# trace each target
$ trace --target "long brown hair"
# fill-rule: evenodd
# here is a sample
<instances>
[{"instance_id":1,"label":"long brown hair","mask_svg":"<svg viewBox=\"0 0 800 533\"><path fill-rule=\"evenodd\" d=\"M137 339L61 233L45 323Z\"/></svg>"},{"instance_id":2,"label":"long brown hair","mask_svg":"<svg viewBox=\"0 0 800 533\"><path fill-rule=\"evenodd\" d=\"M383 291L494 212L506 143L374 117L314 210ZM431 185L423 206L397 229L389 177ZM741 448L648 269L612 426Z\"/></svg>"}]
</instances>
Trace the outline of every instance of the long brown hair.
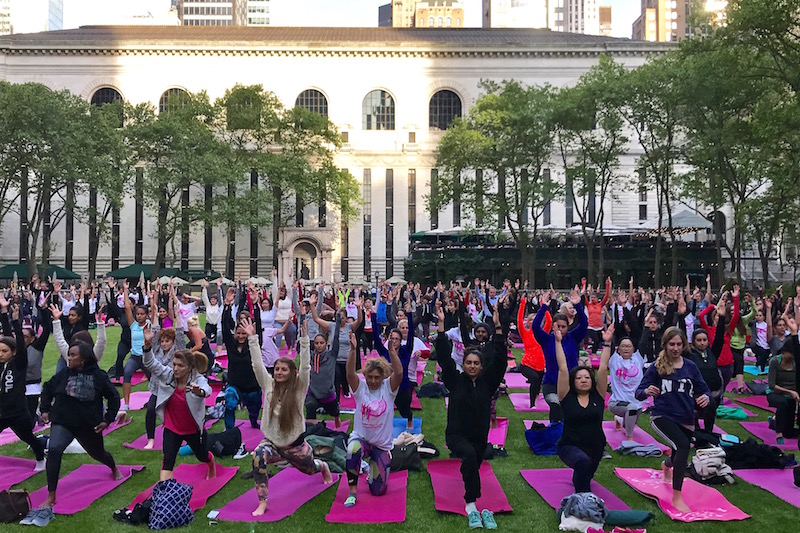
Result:
<instances>
[{"instance_id":1,"label":"long brown hair","mask_svg":"<svg viewBox=\"0 0 800 533\"><path fill-rule=\"evenodd\" d=\"M297 400L295 392L298 385L297 368L295 361L287 357L281 357L276 360L275 364L281 363L286 364L289 368L289 376L286 382L280 383L274 381L273 391L269 403L270 416L274 416L276 407L280 401L281 407L279 418L279 424L280 430L284 433L288 433L292 430L293 420L293 415L297 409Z\"/></svg>"},{"instance_id":2,"label":"long brown hair","mask_svg":"<svg viewBox=\"0 0 800 533\"><path fill-rule=\"evenodd\" d=\"M184 363L186 367L199 373L203 373L206 371L208 364L207 356L203 353L198 351L193 352L187 349L174 352L173 359L180 359Z\"/></svg>"},{"instance_id":3,"label":"long brown hair","mask_svg":"<svg viewBox=\"0 0 800 533\"><path fill-rule=\"evenodd\" d=\"M665 376L674 373L674 362L670 356L666 352L667 345L674 337L679 336L681 337L683 344L683 350L685 351L688 345L688 341L683 331L677 327L673 326L666 329L662 337L661 346L661 350L656 360L655 365L659 375Z\"/></svg>"}]
</instances>

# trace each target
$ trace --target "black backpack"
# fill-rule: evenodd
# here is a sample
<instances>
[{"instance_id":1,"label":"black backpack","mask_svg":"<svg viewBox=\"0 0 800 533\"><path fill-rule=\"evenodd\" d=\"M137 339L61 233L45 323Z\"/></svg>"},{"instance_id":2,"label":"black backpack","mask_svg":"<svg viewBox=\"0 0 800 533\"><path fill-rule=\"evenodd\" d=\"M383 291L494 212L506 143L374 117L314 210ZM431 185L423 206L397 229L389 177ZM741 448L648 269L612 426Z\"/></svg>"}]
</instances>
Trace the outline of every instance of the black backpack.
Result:
<instances>
[{"instance_id":1,"label":"black backpack","mask_svg":"<svg viewBox=\"0 0 800 533\"><path fill-rule=\"evenodd\" d=\"M207 437L207 447L215 456L219 457L232 456L237 453L242 443L242 436L239 427L235 427L220 433L209 433Z\"/></svg>"}]
</instances>

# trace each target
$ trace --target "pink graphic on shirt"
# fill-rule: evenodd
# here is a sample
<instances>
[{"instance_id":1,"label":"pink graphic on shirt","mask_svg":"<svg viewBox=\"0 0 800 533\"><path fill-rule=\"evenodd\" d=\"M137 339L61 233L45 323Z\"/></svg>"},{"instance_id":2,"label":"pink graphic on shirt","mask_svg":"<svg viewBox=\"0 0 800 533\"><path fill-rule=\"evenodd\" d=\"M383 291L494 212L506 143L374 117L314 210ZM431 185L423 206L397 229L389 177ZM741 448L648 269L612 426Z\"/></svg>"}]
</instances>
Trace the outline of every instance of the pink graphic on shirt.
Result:
<instances>
[{"instance_id":1,"label":"pink graphic on shirt","mask_svg":"<svg viewBox=\"0 0 800 533\"><path fill-rule=\"evenodd\" d=\"M379 400L374 400L362 405L361 410L361 414L363 422L369 422L373 418L377 418L383 415L387 411L388 405L385 399L381 399Z\"/></svg>"},{"instance_id":2,"label":"pink graphic on shirt","mask_svg":"<svg viewBox=\"0 0 800 533\"><path fill-rule=\"evenodd\" d=\"M621 366L617 368L616 372L616 376L623 382L627 380L636 378L640 374L640 370L638 366L635 365L628 368Z\"/></svg>"}]
</instances>

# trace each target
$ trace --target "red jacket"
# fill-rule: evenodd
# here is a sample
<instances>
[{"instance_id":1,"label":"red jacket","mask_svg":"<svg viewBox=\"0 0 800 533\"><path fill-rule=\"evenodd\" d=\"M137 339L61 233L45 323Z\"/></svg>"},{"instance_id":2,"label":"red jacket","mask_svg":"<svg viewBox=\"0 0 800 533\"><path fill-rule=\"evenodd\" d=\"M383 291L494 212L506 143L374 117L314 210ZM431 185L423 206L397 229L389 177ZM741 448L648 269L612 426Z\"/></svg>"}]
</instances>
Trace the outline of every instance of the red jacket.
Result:
<instances>
[{"instance_id":1,"label":"red jacket","mask_svg":"<svg viewBox=\"0 0 800 533\"><path fill-rule=\"evenodd\" d=\"M541 346L535 339L532 330L525 328L524 321L524 312L526 305L526 298L523 296L520 303L517 319L517 328L523 341L524 349L524 353L521 362L521 364L532 368L538 372L544 371L545 367L545 362L543 352ZM542 329L549 334L552 324L552 318L549 313L545 313Z\"/></svg>"},{"instance_id":2,"label":"red jacket","mask_svg":"<svg viewBox=\"0 0 800 533\"><path fill-rule=\"evenodd\" d=\"M730 346L730 341L733 330L739 322L740 314L739 298L734 296L733 303L733 309L731 319L725 330L723 347L718 359L717 363L719 367L725 366L733 364L733 358ZM706 316L711 310L715 309L715 305L709 305L698 314L698 319L700 324L706 331L708 335L710 344L713 344L716 329L707 323Z\"/></svg>"}]
</instances>

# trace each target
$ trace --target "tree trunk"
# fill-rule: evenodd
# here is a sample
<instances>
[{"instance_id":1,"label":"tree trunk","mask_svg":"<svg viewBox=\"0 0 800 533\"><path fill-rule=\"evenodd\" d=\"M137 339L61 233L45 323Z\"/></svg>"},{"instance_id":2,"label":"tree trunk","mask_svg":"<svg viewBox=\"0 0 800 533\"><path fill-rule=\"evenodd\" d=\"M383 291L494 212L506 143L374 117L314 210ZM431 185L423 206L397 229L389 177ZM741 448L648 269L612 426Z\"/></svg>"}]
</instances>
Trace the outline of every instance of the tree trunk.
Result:
<instances>
[{"instance_id":1,"label":"tree trunk","mask_svg":"<svg viewBox=\"0 0 800 533\"><path fill-rule=\"evenodd\" d=\"M66 188L66 204L65 208L66 212L65 221L65 262L64 267L68 269L72 270L73 266L74 244L74 216L75 194L74 184L70 182Z\"/></svg>"},{"instance_id":2,"label":"tree trunk","mask_svg":"<svg viewBox=\"0 0 800 533\"><path fill-rule=\"evenodd\" d=\"M273 210L272 235L272 250L273 268L278 268L280 255L279 244L279 231L281 224L281 216L282 212L281 199L282 192L279 186L273 186L272 188L274 201ZM281 272L279 276L285 277L286 273Z\"/></svg>"},{"instance_id":3,"label":"tree trunk","mask_svg":"<svg viewBox=\"0 0 800 533\"><path fill-rule=\"evenodd\" d=\"M98 199L96 190L92 188L89 194L89 223L88 256L88 269L89 279L95 279L97 266L97 257L99 246L99 240L97 232L97 201Z\"/></svg>"},{"instance_id":4,"label":"tree trunk","mask_svg":"<svg viewBox=\"0 0 800 533\"><path fill-rule=\"evenodd\" d=\"M605 248L604 235L601 228L600 234L598 254L598 264L597 281L596 286L599 287L603 286L603 281L605 277L604 272L604 256Z\"/></svg>"},{"instance_id":5,"label":"tree trunk","mask_svg":"<svg viewBox=\"0 0 800 533\"><path fill-rule=\"evenodd\" d=\"M45 267L49 266L51 247L51 243L52 225L51 221L52 217L52 179L48 176L44 176L43 181L41 195L41 201L43 202L42 219L42 251L41 264Z\"/></svg>"},{"instance_id":6,"label":"tree trunk","mask_svg":"<svg viewBox=\"0 0 800 533\"><path fill-rule=\"evenodd\" d=\"M157 252L151 277L152 280L157 279L159 269L163 268L166 255L166 249L168 238L166 230L166 225L168 213L168 207L165 200L159 200L158 212L157 247ZM166 198L166 191L162 191L161 198Z\"/></svg>"},{"instance_id":7,"label":"tree trunk","mask_svg":"<svg viewBox=\"0 0 800 533\"><path fill-rule=\"evenodd\" d=\"M228 242L227 241L226 262L227 275L232 281L235 277L235 245L236 237L234 225L229 222L227 230ZM228 196L231 197L235 196L235 185L232 183L228 183Z\"/></svg>"},{"instance_id":8,"label":"tree trunk","mask_svg":"<svg viewBox=\"0 0 800 533\"><path fill-rule=\"evenodd\" d=\"M659 221L658 219L655 250L655 259L653 283L654 288L658 289L661 286L660 279L662 245L662 225L664 204L663 201L663 196L661 188L656 184L658 200L658 213Z\"/></svg>"},{"instance_id":9,"label":"tree trunk","mask_svg":"<svg viewBox=\"0 0 800 533\"><path fill-rule=\"evenodd\" d=\"M587 258L587 279L589 280L594 279L595 270L594 257L594 240L593 236L590 236L586 229L585 225L583 225L583 231L585 244L586 248Z\"/></svg>"},{"instance_id":10,"label":"tree trunk","mask_svg":"<svg viewBox=\"0 0 800 533\"><path fill-rule=\"evenodd\" d=\"M20 171L20 227L19 256L20 263L26 263L28 258L28 234L29 230L28 223L28 171L27 167L22 167ZM35 265L28 264L28 270L29 280L36 272Z\"/></svg>"}]
</instances>

